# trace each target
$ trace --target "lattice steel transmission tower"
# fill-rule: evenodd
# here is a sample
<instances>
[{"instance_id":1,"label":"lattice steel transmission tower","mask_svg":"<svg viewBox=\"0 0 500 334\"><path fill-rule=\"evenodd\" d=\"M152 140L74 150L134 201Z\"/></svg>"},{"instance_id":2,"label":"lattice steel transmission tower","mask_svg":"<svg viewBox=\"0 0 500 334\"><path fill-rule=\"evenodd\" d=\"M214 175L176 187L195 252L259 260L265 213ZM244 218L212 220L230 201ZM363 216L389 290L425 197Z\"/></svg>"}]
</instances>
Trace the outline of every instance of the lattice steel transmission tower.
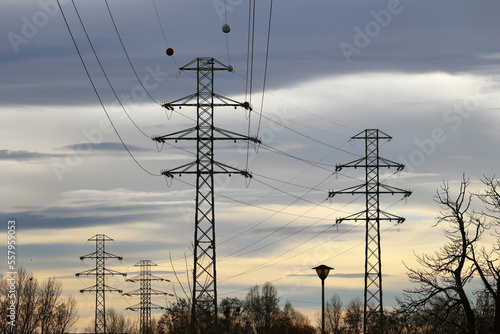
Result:
<instances>
[{"instance_id":1,"label":"lattice steel transmission tower","mask_svg":"<svg viewBox=\"0 0 500 334\"><path fill-rule=\"evenodd\" d=\"M140 311L140 334L152 334L153 332L151 324L151 309L166 309L163 306L152 304L151 299L151 295L167 295L174 296L170 294L152 288L151 283L153 281L165 281L170 282L170 281L151 274L151 266L158 266L150 260L140 260L137 264L133 265L140 267L140 274L134 277L128 279L125 281L134 282L140 282L140 289L123 294L127 296L140 295L140 303L127 308L133 311Z\"/></svg>"},{"instance_id":2,"label":"lattice steel transmission tower","mask_svg":"<svg viewBox=\"0 0 500 334\"><path fill-rule=\"evenodd\" d=\"M380 210L379 194L402 194L407 198L412 192L380 183L379 168L396 168L398 172L404 169L404 165L379 156L379 140L391 140L393 138L378 129L366 129L350 139L361 139L365 141L365 157L356 160L349 163L335 166L337 172L346 167L365 169L365 183L337 191L329 191L329 198L339 194L365 194L366 210L345 217L337 219L337 223L349 220L366 220L365 251L364 301L364 334L368 334L368 316L379 314L378 326L381 334L384 334L382 288L381 251L380 242L380 221L396 221L398 224L404 222L405 218Z\"/></svg>"},{"instance_id":3,"label":"lattice steel transmission tower","mask_svg":"<svg viewBox=\"0 0 500 334\"><path fill-rule=\"evenodd\" d=\"M214 193L214 174L240 174L250 179L251 175L247 170L240 170L226 164L214 160L214 141L232 141L241 140L261 143L257 138L247 136L223 129L214 126L213 113L215 107L223 107L227 106L240 107L251 110L249 104L236 101L215 93L213 79L215 71L232 71L232 67L227 66L213 58L204 57L195 59L179 69L181 71L195 71L197 80L197 90L194 94L163 104L166 109L171 110L175 107L193 106L197 108L197 122L195 127L162 136L152 137L155 141L163 143L168 140L196 140L197 152L195 161L170 170L162 170L162 174L168 177L172 177L176 174L196 174L195 221L193 282L192 300L191 333L218 333L217 306L216 259ZM210 324L206 329L201 326L206 323Z\"/></svg>"},{"instance_id":4,"label":"lattice steel transmission tower","mask_svg":"<svg viewBox=\"0 0 500 334\"><path fill-rule=\"evenodd\" d=\"M105 251L105 241L112 241L112 239L103 234L98 234L87 240L96 242L96 251L94 252L80 257L80 261L87 258L96 260L96 267L76 274L77 278L81 275L92 276L96 276L96 285L80 290L81 293L88 292L96 292L95 321L95 333L106 333L106 320L105 297L105 291L122 293L122 291L111 287L105 284L105 277L108 276L121 275L125 277L128 274L118 272L105 267L106 259L115 259L122 260L122 257L120 257Z\"/></svg>"}]
</instances>

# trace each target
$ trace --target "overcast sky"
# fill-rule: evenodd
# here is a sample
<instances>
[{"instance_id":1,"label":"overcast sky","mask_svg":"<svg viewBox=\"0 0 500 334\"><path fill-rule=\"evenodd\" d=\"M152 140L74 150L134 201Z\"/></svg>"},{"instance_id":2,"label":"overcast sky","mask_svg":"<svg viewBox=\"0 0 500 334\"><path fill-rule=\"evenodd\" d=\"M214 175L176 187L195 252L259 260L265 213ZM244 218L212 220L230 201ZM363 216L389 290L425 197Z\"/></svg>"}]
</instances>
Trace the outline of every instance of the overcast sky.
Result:
<instances>
[{"instance_id":1,"label":"overcast sky","mask_svg":"<svg viewBox=\"0 0 500 334\"><path fill-rule=\"evenodd\" d=\"M195 147L189 142L168 143L159 148L149 137L193 127L197 110L189 108L167 112L158 104L195 93L194 73L178 73L178 68L198 57L214 57L236 71L215 73L215 90L237 101L250 101L255 111L249 115L241 108L218 108L214 116L216 126L237 132L258 135L264 143L257 149L244 143L216 144L215 159L254 173L250 183L238 175L216 179L216 218L219 297L244 297L249 287L269 281L275 285L283 302L288 299L299 310L311 316L320 308L320 282L311 268L322 263L336 268L326 282L327 294L338 293L346 305L354 297L362 298L364 265L364 227L362 222L335 224L335 219L363 210L364 197L338 196L328 201L328 192L363 183L364 171L344 169L336 175L335 166L363 157L365 142L349 139L365 129L380 129L394 138L380 143L380 156L406 164L406 171L380 170L386 183L414 192L405 202L399 195L381 197L381 208L407 219L401 226L383 222L382 247L384 306L392 306L403 288L410 287L403 263L415 266L414 253L431 252L444 242L441 227L433 227L440 208L432 201L437 188L447 179L456 187L464 172L472 181L471 190L481 189L480 176L498 174L499 153L500 23L500 3L494 0L466 1L273 1L265 99L262 95L269 16L269 2L257 2L252 95L247 88L248 1L228 0L224 16L224 1L156 1L163 32L152 1L107 1L133 68L129 64L104 1L74 1L106 75L124 107L120 107L85 36L71 1L60 1L70 29L101 100L134 161L113 130L89 80L58 7L53 0L1 2L0 113L1 216L4 223L13 218L17 221L17 263L42 279L55 276L63 280L65 292L78 297L83 329L93 314L92 295L81 296L77 291L95 283L91 278L76 278L73 274L96 266L91 262L81 262L78 258L96 249L87 239L102 232L114 240L106 250L124 257L122 262L109 261L109 267L135 275L134 263L146 258L158 264L155 273L174 282L155 287L182 296L189 288L187 272L192 266L195 177L187 175L167 181L159 173L194 160ZM122 310L140 301L111 294L106 306ZM109 284L126 291L138 288L120 278L109 278ZM220 30L226 19L233 29L226 35ZM165 55L166 43L175 50L173 58Z\"/></svg>"}]
</instances>

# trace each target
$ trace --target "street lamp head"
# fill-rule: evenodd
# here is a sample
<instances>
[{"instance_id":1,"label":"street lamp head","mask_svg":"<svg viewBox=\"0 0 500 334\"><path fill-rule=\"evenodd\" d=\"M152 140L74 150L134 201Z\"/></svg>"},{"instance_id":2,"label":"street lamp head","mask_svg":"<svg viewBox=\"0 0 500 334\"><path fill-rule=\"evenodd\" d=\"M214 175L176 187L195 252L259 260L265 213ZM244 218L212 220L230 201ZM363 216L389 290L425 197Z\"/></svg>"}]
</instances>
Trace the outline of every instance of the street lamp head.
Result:
<instances>
[{"instance_id":1,"label":"street lamp head","mask_svg":"<svg viewBox=\"0 0 500 334\"><path fill-rule=\"evenodd\" d=\"M325 265L321 265L313 268L311 269L315 269L319 278L323 281L326 279L330 271L330 270L335 269Z\"/></svg>"}]
</instances>

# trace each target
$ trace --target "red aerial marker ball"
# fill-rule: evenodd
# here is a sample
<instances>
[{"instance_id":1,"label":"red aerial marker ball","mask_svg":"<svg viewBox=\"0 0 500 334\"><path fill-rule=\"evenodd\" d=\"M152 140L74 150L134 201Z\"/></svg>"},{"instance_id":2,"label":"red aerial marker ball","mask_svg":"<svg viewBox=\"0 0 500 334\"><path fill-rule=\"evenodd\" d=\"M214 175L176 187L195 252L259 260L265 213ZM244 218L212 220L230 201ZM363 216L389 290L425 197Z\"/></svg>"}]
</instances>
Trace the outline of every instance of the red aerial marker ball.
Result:
<instances>
[{"instance_id":1,"label":"red aerial marker ball","mask_svg":"<svg viewBox=\"0 0 500 334\"><path fill-rule=\"evenodd\" d=\"M166 53L168 56L172 56L174 54L174 50L172 48L168 48L166 51Z\"/></svg>"},{"instance_id":2,"label":"red aerial marker ball","mask_svg":"<svg viewBox=\"0 0 500 334\"><path fill-rule=\"evenodd\" d=\"M249 102L245 102L244 101L243 106L245 109L249 109L250 105Z\"/></svg>"}]
</instances>

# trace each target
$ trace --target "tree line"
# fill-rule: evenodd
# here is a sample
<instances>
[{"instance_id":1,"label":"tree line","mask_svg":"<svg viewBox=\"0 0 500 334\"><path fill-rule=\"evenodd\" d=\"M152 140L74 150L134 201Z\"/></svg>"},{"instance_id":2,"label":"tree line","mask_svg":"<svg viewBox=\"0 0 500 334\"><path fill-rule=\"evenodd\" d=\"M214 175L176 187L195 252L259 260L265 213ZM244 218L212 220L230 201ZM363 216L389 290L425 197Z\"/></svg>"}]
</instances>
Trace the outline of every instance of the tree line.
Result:
<instances>
[{"instance_id":1,"label":"tree line","mask_svg":"<svg viewBox=\"0 0 500 334\"><path fill-rule=\"evenodd\" d=\"M224 298L218 306L219 310L218 325L220 334L225 333L252 334L256 333L269 334L273 333L288 334L312 334L316 333L316 328L310 323L310 319L294 309L291 303L287 301L281 309L279 305L280 298L276 289L272 283L266 282L261 288L257 285L251 288L248 292L244 300L237 298ZM162 334L190 334L191 304L189 300L183 298L179 298L169 306L157 323L155 333Z\"/></svg>"}]
</instances>

